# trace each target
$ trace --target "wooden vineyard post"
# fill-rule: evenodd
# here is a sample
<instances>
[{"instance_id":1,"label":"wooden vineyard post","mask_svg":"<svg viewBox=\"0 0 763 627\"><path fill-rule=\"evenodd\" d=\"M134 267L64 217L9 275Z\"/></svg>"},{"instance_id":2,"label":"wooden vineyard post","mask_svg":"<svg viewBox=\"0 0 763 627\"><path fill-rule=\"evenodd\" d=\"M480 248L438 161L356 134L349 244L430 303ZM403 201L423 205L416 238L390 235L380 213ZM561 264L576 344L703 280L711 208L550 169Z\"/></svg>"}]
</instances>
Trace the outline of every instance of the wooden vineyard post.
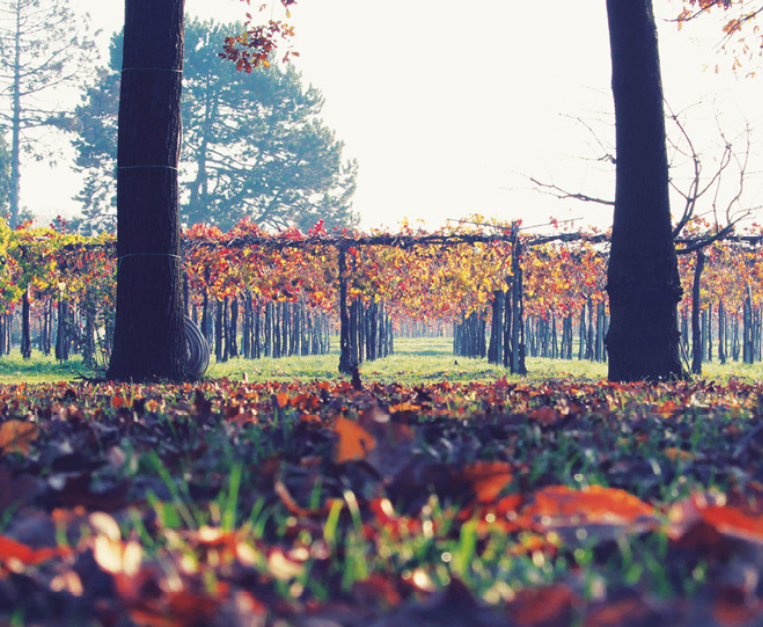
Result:
<instances>
[{"instance_id":1,"label":"wooden vineyard post","mask_svg":"<svg viewBox=\"0 0 763 627\"><path fill-rule=\"evenodd\" d=\"M523 318L522 287L523 280L521 263L522 245L518 233L518 223L514 222L512 226L512 270L511 293L511 314L512 318L511 329L511 346L510 373L522 375L527 374L525 359L524 327Z\"/></svg>"},{"instance_id":2,"label":"wooden vineyard post","mask_svg":"<svg viewBox=\"0 0 763 627\"><path fill-rule=\"evenodd\" d=\"M692 349L693 353L692 364L692 374L701 374L702 366L702 353L700 329L700 293L701 275L704 267L705 259L703 251L701 249L696 252L696 262L693 280L692 295L692 313L691 317L692 337Z\"/></svg>"},{"instance_id":3,"label":"wooden vineyard post","mask_svg":"<svg viewBox=\"0 0 763 627\"><path fill-rule=\"evenodd\" d=\"M352 370L351 354L350 321L347 309L347 263L346 258L347 246L343 243L338 245L339 294L340 341L340 349L339 372L346 374L350 374Z\"/></svg>"}]
</instances>

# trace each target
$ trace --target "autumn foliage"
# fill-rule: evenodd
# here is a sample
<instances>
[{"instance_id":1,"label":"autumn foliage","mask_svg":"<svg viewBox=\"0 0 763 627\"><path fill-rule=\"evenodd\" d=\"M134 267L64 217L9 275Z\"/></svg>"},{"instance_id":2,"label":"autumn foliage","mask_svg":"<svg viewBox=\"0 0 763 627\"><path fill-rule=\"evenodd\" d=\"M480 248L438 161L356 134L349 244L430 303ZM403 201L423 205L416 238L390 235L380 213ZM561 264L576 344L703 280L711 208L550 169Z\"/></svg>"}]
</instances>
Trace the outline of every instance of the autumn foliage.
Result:
<instances>
[{"instance_id":1,"label":"autumn foliage","mask_svg":"<svg viewBox=\"0 0 763 627\"><path fill-rule=\"evenodd\" d=\"M383 625L456 624L497 625L584 625L674 624L737 625L763 616L763 599L751 576L762 569L763 487L758 480L760 388L734 382L727 384L623 385L555 379L531 385L502 379L491 384L438 382L427 386L370 383L361 391L342 381L249 384L225 380L194 386L130 386L71 384L0 387L0 509L4 522L0 538L0 616L19 615L32 624L55 625L65 618L81 624L161 626L283 624Z\"/></svg>"}]
</instances>

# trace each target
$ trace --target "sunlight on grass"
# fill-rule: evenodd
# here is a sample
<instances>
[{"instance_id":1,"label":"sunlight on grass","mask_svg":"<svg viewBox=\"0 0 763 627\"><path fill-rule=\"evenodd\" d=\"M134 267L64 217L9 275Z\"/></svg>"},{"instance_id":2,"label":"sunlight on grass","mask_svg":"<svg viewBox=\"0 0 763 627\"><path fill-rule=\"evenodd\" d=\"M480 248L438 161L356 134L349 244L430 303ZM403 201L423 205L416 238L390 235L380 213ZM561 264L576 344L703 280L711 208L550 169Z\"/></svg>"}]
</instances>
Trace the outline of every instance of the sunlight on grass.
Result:
<instances>
[{"instance_id":1,"label":"sunlight on grass","mask_svg":"<svg viewBox=\"0 0 763 627\"><path fill-rule=\"evenodd\" d=\"M83 374L91 377L93 373L84 368L81 356L74 355L66 362L58 362L53 355L46 355L33 349L31 358L27 360L23 359L19 350L15 348L10 354L0 357L0 384L30 384L55 382L75 379Z\"/></svg>"},{"instance_id":2,"label":"sunlight on grass","mask_svg":"<svg viewBox=\"0 0 763 627\"><path fill-rule=\"evenodd\" d=\"M395 342L395 354L375 361L362 363L360 368L362 380L389 383L396 381L403 384L430 383L443 380L456 381L492 381L505 375L510 380L520 380L502 366L488 363L486 359L467 358L453 355L452 338L397 338ZM344 378L338 371L338 338L332 340L333 351L329 355L284 357L279 359L267 358L252 360L237 358L221 363L212 363L204 379L247 379L253 382L307 380L331 380ZM52 355L46 356L35 350L30 360L24 360L17 349L0 358L0 384L30 384L73 380L82 376L93 376L93 372L86 369L80 356L75 355L66 362L58 362ZM527 358L528 382L551 378L573 377L596 381L607 379L607 364L587 361ZM732 361L722 365L717 362L703 364L701 379L726 383L732 376L748 383L763 380L763 364L747 365Z\"/></svg>"}]
</instances>

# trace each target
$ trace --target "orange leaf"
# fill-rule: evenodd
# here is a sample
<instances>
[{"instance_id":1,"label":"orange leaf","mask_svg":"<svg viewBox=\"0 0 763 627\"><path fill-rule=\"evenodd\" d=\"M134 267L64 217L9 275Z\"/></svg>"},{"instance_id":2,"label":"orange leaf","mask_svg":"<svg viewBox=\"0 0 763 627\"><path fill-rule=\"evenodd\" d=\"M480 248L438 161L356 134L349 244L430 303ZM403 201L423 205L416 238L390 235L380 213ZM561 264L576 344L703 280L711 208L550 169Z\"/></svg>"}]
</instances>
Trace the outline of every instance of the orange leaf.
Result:
<instances>
[{"instance_id":1,"label":"orange leaf","mask_svg":"<svg viewBox=\"0 0 763 627\"><path fill-rule=\"evenodd\" d=\"M486 503L495 501L501 491L512 479L511 465L505 462L475 462L465 468L463 472L465 478L471 483L478 502Z\"/></svg>"},{"instance_id":2,"label":"orange leaf","mask_svg":"<svg viewBox=\"0 0 763 627\"><path fill-rule=\"evenodd\" d=\"M366 458L368 453L375 448L376 444L374 437L356 423L341 416L336 419L335 426L335 430L339 436L339 440L336 451L336 459L337 463Z\"/></svg>"},{"instance_id":3,"label":"orange leaf","mask_svg":"<svg viewBox=\"0 0 763 627\"><path fill-rule=\"evenodd\" d=\"M0 561L6 562L12 560L17 560L25 565L32 565L37 564L67 552L66 550L51 547L47 547L38 549L33 549L27 545L14 540L3 535L0 535Z\"/></svg>"},{"instance_id":4,"label":"orange leaf","mask_svg":"<svg viewBox=\"0 0 763 627\"><path fill-rule=\"evenodd\" d=\"M552 424L558 420L559 416L558 412L553 407L544 406L532 411L527 414L528 417L541 423L541 424L548 425Z\"/></svg>"},{"instance_id":5,"label":"orange leaf","mask_svg":"<svg viewBox=\"0 0 763 627\"><path fill-rule=\"evenodd\" d=\"M652 516L654 512L653 507L621 489L592 486L577 490L562 486L550 486L540 490L534 494L535 502L523 511L524 515L540 517L574 517L591 522L612 522L613 518L631 522L643 516Z\"/></svg>"},{"instance_id":6,"label":"orange leaf","mask_svg":"<svg viewBox=\"0 0 763 627\"><path fill-rule=\"evenodd\" d=\"M696 455L684 450L673 447L664 449L664 454L671 459L675 461L679 459L683 461L688 461L696 459Z\"/></svg>"},{"instance_id":7,"label":"orange leaf","mask_svg":"<svg viewBox=\"0 0 763 627\"><path fill-rule=\"evenodd\" d=\"M39 431L38 427L34 424L15 420L10 420L0 425L0 451L5 454L16 452L25 455L29 453L31 446L31 442L36 439Z\"/></svg>"}]
</instances>

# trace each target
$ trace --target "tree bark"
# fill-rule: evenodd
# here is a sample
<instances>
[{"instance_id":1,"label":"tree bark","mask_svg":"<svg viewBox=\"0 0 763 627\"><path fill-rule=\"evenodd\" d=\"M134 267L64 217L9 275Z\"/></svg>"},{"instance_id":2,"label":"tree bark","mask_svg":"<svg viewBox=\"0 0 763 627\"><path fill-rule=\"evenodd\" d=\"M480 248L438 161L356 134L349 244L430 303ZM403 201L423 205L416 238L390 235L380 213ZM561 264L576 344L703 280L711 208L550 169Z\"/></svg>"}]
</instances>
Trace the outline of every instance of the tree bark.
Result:
<instances>
[{"instance_id":1,"label":"tree bark","mask_svg":"<svg viewBox=\"0 0 763 627\"><path fill-rule=\"evenodd\" d=\"M679 354L679 335L677 327L677 306L682 294L671 228L668 173L662 89L657 38L651 0L607 0L612 64L612 82L616 119L616 192L607 289L610 301L611 319L606 341L609 355L609 381L628 381L672 379L683 377Z\"/></svg>"},{"instance_id":2,"label":"tree bark","mask_svg":"<svg viewBox=\"0 0 763 627\"><path fill-rule=\"evenodd\" d=\"M31 359L31 352L32 348L31 343L30 320L30 311L29 288L28 286L22 297L22 322L21 349L22 357L26 360Z\"/></svg>"},{"instance_id":3,"label":"tree bark","mask_svg":"<svg viewBox=\"0 0 763 627\"><path fill-rule=\"evenodd\" d=\"M692 296L692 372L693 374L700 375L702 371L703 351L701 345L700 320L700 297L701 275L704 268L705 256L701 249L696 252L696 262L693 281Z\"/></svg>"},{"instance_id":4,"label":"tree bark","mask_svg":"<svg viewBox=\"0 0 763 627\"><path fill-rule=\"evenodd\" d=\"M348 313L347 296L347 275L346 250L344 246L340 246L338 252L339 288L339 307L340 329L340 357L338 369L340 373L349 374L352 368L352 344L350 328L350 317Z\"/></svg>"},{"instance_id":5,"label":"tree bark","mask_svg":"<svg viewBox=\"0 0 763 627\"><path fill-rule=\"evenodd\" d=\"M19 206L20 186L21 117L21 108L20 95L21 89L20 78L22 69L21 64L21 44L22 14L20 2L16 2L15 10L16 26L14 38L15 44L13 70L13 81L11 137L11 170L9 204L9 225L11 229L16 229L19 225L20 204Z\"/></svg>"},{"instance_id":6,"label":"tree bark","mask_svg":"<svg viewBox=\"0 0 763 627\"><path fill-rule=\"evenodd\" d=\"M184 380L187 355L183 309L177 172L181 139L180 107L183 51L183 0L126 0L123 64L119 113L117 195L117 299L114 347L107 375L109 379L141 381L156 379Z\"/></svg>"}]
</instances>

